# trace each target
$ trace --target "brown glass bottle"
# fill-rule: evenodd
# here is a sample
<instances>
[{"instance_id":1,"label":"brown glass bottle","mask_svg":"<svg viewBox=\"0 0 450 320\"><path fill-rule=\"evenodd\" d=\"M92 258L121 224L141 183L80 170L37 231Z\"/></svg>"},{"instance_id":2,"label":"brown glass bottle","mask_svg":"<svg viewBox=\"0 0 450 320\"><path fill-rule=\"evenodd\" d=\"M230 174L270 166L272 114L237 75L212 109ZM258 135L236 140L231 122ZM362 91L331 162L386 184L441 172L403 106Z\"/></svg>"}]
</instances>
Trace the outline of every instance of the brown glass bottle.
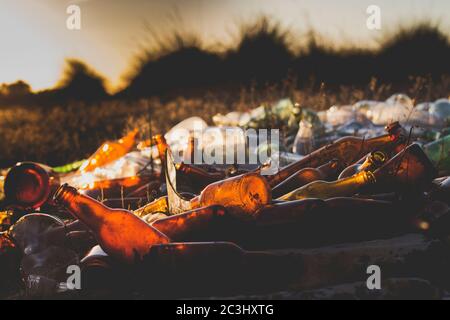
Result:
<instances>
[{"instance_id":1,"label":"brown glass bottle","mask_svg":"<svg viewBox=\"0 0 450 320\"><path fill-rule=\"evenodd\" d=\"M184 163L180 163L176 164L177 173L183 178L193 182L197 186L201 189L212 183L226 178L226 173L222 171L213 170L207 171L200 167L192 164L194 149L194 137L191 137L189 147L187 151L190 155L191 159L191 164ZM153 140L157 147L159 156L163 165L166 160L166 153L169 147L163 135L154 135Z\"/></svg>"},{"instance_id":2,"label":"brown glass bottle","mask_svg":"<svg viewBox=\"0 0 450 320\"><path fill-rule=\"evenodd\" d=\"M265 179L258 174L254 173L250 173L230 178L210 184L202 191L200 195L190 200L192 209L214 205L221 205L227 208L232 213L240 214L241 213L252 215L258 210L271 202L272 198L271 194L271 190Z\"/></svg>"},{"instance_id":3,"label":"brown glass bottle","mask_svg":"<svg viewBox=\"0 0 450 320\"><path fill-rule=\"evenodd\" d=\"M51 196L56 190L59 187L60 183L58 176L52 172L51 168L43 165L30 162L23 162L17 164L8 171L4 182L5 204L10 207L26 210L36 209L40 207L48 201L51 201Z\"/></svg>"},{"instance_id":4,"label":"brown glass bottle","mask_svg":"<svg viewBox=\"0 0 450 320\"><path fill-rule=\"evenodd\" d=\"M219 235L217 233L223 231L229 233L230 239L232 236L233 230L226 227L227 220L232 220L223 206L214 205L212 206L200 208L180 214L171 216L154 221L151 225L169 237L173 241L178 241L182 242L189 241L196 241L217 240Z\"/></svg>"},{"instance_id":5,"label":"brown glass bottle","mask_svg":"<svg viewBox=\"0 0 450 320\"><path fill-rule=\"evenodd\" d=\"M424 187L430 184L437 175L437 171L422 149L418 144L412 144L392 158L384 165L380 168L374 171L373 173L377 182L376 186L368 188L370 190L376 189L384 192L395 191L399 192L405 190L420 190Z\"/></svg>"},{"instance_id":6,"label":"brown glass bottle","mask_svg":"<svg viewBox=\"0 0 450 320\"><path fill-rule=\"evenodd\" d=\"M346 178L363 171L373 171L381 167L387 160L387 155L380 151L376 151L370 153L361 164L357 163L350 166L343 170L339 176L338 179Z\"/></svg>"},{"instance_id":7,"label":"brown glass bottle","mask_svg":"<svg viewBox=\"0 0 450 320\"><path fill-rule=\"evenodd\" d=\"M332 160L326 164L317 168L308 168L302 169L272 189L272 194L273 198L277 198L290 192L311 182L319 180L327 181L335 179L341 167L338 160Z\"/></svg>"},{"instance_id":8,"label":"brown glass bottle","mask_svg":"<svg viewBox=\"0 0 450 320\"><path fill-rule=\"evenodd\" d=\"M376 182L374 175L369 171L364 171L350 177L332 182L320 181L315 181L293 191L279 198L279 200L283 200L287 201L298 200L309 198L327 199L337 197L351 196L355 194L365 186Z\"/></svg>"},{"instance_id":9,"label":"brown glass bottle","mask_svg":"<svg viewBox=\"0 0 450 320\"><path fill-rule=\"evenodd\" d=\"M317 167L324 164L332 159L336 159L340 161L343 166L348 166L354 163L365 155L374 150L391 151L395 149L399 144L403 144L406 140L406 134L404 129L398 122L394 122L386 127L388 134L373 138L367 139L352 136L342 138L329 145L323 147L313 152L304 158L296 162L281 169L277 174L273 175L265 176L271 187L274 187L301 169L311 167Z\"/></svg>"},{"instance_id":10,"label":"brown glass bottle","mask_svg":"<svg viewBox=\"0 0 450 320\"><path fill-rule=\"evenodd\" d=\"M91 198L80 193L74 188L65 184L57 190L54 198L56 203L62 205L73 215L81 221L93 232L97 239L100 246L111 256L128 263L132 263L140 259L148 252L152 245L170 242L169 238L164 235L157 230L129 211L121 209L110 209L99 202Z\"/></svg>"},{"instance_id":11,"label":"brown glass bottle","mask_svg":"<svg viewBox=\"0 0 450 320\"><path fill-rule=\"evenodd\" d=\"M255 216L255 222L257 226L280 225L288 225L294 223L298 223L304 220L308 216L314 215L318 211L323 209L325 205L324 200L318 199L306 199L302 200L290 201L271 204L266 206L257 212Z\"/></svg>"},{"instance_id":12,"label":"brown glass bottle","mask_svg":"<svg viewBox=\"0 0 450 320\"><path fill-rule=\"evenodd\" d=\"M214 172L209 172L197 166L183 163L175 164L177 170L177 174L181 177L185 179L193 185L199 190L201 190L210 184L227 178L225 172L218 171Z\"/></svg>"}]
</instances>

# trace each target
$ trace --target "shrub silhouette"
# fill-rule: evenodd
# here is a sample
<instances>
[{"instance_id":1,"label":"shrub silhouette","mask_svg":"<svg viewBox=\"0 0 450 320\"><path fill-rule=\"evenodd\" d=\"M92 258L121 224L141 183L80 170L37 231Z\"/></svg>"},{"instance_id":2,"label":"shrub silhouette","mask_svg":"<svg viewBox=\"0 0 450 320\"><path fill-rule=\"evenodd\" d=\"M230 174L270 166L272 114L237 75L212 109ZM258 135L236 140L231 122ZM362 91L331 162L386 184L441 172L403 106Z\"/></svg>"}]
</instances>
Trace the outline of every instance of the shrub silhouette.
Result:
<instances>
[{"instance_id":1,"label":"shrub silhouette","mask_svg":"<svg viewBox=\"0 0 450 320\"><path fill-rule=\"evenodd\" d=\"M438 79L441 75L450 73L450 47L448 38L435 26L429 23L421 23L409 29L402 28L397 33L392 36L387 38L382 44L382 48L377 57L379 67L374 75L390 81L401 81L405 75L415 76L420 75L429 75L433 78Z\"/></svg>"},{"instance_id":2,"label":"shrub silhouette","mask_svg":"<svg viewBox=\"0 0 450 320\"><path fill-rule=\"evenodd\" d=\"M263 18L255 24L245 25L240 29L241 38L235 50L229 50L226 55L224 73L224 78L233 81L239 82L243 80L247 82L254 81L261 83L279 81L285 78L293 60L294 56L290 49L290 45L287 32L282 30L278 24L272 24L265 18Z\"/></svg>"},{"instance_id":3,"label":"shrub silhouette","mask_svg":"<svg viewBox=\"0 0 450 320\"><path fill-rule=\"evenodd\" d=\"M338 88L343 85L366 86L374 77L386 84L403 84L413 77L425 77L438 82L442 76L450 75L450 40L437 26L428 22L420 23L407 27L400 27L380 39L378 49L361 49L356 47L336 48L327 40L317 41L317 35L312 32L302 37L296 37L275 23L263 17L250 24L243 25L233 47L221 50L202 47L198 38L185 32L175 32L170 36L159 38L155 46L142 52L136 59L134 71L127 77L128 83L127 87L112 97L105 91L105 79L83 62L75 59L68 60L62 79L54 89L46 90L34 95L16 96L0 95L0 104L13 103L32 105L49 105L60 104L74 99L87 102L111 99L124 99L131 100L155 96L171 98L181 95L188 97L201 96L210 91L236 95L244 87L252 87L262 89L281 83L289 77L302 87L320 88L323 83L332 88ZM307 43L296 53L292 48L301 43Z\"/></svg>"},{"instance_id":4,"label":"shrub silhouette","mask_svg":"<svg viewBox=\"0 0 450 320\"><path fill-rule=\"evenodd\" d=\"M63 73L63 77L58 84L55 91L59 97L69 100L74 100L91 101L100 100L106 97L107 95L104 84L105 81L103 77L99 75L82 61L75 59L70 59L66 61L66 67Z\"/></svg>"},{"instance_id":5,"label":"shrub silhouette","mask_svg":"<svg viewBox=\"0 0 450 320\"><path fill-rule=\"evenodd\" d=\"M132 97L143 97L178 89L192 89L199 86L206 86L210 84L215 83L214 78L216 74L220 73L218 69L222 63L220 57L215 54L201 49L195 38L191 38L187 40L177 33L170 42L169 46L166 43L162 45L161 51L167 50L167 53L157 52L158 57L154 58L152 52L146 52L138 67L138 73L132 78L128 87L124 90L125 95ZM166 46L173 47L170 49L165 49Z\"/></svg>"},{"instance_id":6,"label":"shrub silhouette","mask_svg":"<svg viewBox=\"0 0 450 320\"><path fill-rule=\"evenodd\" d=\"M165 45L162 53L155 52L156 59L141 59L140 64L128 87L124 92L134 97L142 97L155 94L161 94L173 91L186 93L198 88L208 89L216 86L234 87L273 84L286 79L287 75L294 76L300 84L309 85L313 81L318 84L325 83L332 86L351 84L360 85L367 84L374 76L388 83L406 82L412 76L430 77L435 80L450 73L450 45L448 37L440 31L438 27L429 23L420 23L408 28L402 28L381 40L378 49L342 48L338 49L325 42L318 43L313 33L309 33L306 47L297 55L291 49L292 45L306 39L296 39L276 23L272 23L266 18L262 18L255 23L243 26L240 30L240 37L235 47L220 53L203 49L197 43L191 44L183 42L183 36L177 35L178 42L172 47Z\"/></svg>"}]
</instances>

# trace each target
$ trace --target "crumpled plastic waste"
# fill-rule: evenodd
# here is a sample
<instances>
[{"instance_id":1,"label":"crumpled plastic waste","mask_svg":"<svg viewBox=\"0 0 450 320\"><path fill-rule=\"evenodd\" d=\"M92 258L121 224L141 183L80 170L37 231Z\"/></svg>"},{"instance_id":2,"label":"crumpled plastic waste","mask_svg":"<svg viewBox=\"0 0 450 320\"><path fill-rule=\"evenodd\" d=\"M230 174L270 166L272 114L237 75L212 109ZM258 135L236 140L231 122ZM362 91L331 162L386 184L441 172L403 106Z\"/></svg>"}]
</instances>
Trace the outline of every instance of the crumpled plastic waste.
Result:
<instances>
[{"instance_id":1,"label":"crumpled plastic waste","mask_svg":"<svg viewBox=\"0 0 450 320\"><path fill-rule=\"evenodd\" d=\"M136 176L149 162L150 158L146 156L145 152L133 151L128 153L116 160L102 166L100 166L89 172L78 172L61 178L62 181L70 184L75 187L85 189L92 185L97 181L117 179Z\"/></svg>"},{"instance_id":2,"label":"crumpled plastic waste","mask_svg":"<svg viewBox=\"0 0 450 320\"><path fill-rule=\"evenodd\" d=\"M138 133L138 129L136 129L117 141L108 141L102 144L96 152L80 166L79 171L82 172L89 172L93 171L97 168L108 164L122 157L132 150L136 143L136 137Z\"/></svg>"}]
</instances>

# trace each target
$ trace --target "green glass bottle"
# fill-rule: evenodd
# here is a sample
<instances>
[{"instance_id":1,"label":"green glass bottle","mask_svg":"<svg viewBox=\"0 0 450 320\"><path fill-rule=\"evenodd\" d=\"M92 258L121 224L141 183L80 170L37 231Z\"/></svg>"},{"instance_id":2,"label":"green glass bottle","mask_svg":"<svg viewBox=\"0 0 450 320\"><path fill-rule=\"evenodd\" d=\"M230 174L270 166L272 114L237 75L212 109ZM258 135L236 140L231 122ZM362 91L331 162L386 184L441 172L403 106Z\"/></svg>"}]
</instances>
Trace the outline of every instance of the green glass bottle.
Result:
<instances>
[{"instance_id":1,"label":"green glass bottle","mask_svg":"<svg viewBox=\"0 0 450 320\"><path fill-rule=\"evenodd\" d=\"M363 187L375 183L376 180L371 171L363 171L350 177L332 182L320 181L314 181L279 198L279 200L284 200L288 201L305 199L308 198L327 199L337 197L342 197L351 196L357 193Z\"/></svg>"}]
</instances>

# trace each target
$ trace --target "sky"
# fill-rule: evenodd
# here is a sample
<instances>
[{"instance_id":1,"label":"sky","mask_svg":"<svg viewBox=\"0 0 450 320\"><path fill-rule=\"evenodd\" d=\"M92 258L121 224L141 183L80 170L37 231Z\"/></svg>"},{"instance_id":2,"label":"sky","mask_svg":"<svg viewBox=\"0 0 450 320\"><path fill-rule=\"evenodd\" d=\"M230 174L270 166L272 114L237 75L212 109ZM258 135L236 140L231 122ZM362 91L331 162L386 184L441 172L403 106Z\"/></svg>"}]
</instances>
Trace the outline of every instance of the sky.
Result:
<instances>
[{"instance_id":1,"label":"sky","mask_svg":"<svg viewBox=\"0 0 450 320\"><path fill-rule=\"evenodd\" d=\"M39 0L0 0L0 83L10 83L23 78L36 91L54 86L60 78L66 58L80 58L108 79L110 88L116 89L123 85L123 76L129 71L129 67L154 34L163 34L179 29L198 35L206 47L218 43L229 44L237 37L239 24L251 22L257 17L263 15L271 17L295 34L300 35L312 28L324 36L340 44L352 43L370 47L382 33L392 29L401 24L425 18L440 22L441 29L450 34L450 0L444 0L240 0ZM366 26L367 15L366 10L369 5L378 5L381 10L381 30L369 30ZM65 24L68 18L67 7L74 4L80 7L81 13L81 30L69 30Z\"/></svg>"}]
</instances>

